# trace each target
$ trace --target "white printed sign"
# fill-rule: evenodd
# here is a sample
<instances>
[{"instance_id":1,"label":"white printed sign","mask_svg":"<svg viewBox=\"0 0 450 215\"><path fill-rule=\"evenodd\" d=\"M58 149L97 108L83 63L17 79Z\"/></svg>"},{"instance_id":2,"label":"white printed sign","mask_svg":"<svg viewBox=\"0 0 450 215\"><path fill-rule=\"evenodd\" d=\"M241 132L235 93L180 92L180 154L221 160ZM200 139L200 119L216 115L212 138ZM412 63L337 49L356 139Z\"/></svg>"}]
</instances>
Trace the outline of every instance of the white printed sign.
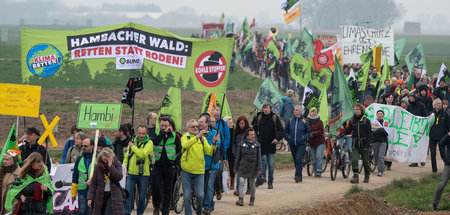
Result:
<instances>
[{"instance_id":1,"label":"white printed sign","mask_svg":"<svg viewBox=\"0 0 450 215\"><path fill-rule=\"evenodd\" d=\"M357 26L340 26L340 35L342 43L342 50L343 62L344 64L353 63L361 63L360 55L376 46L380 44L382 45L382 53L381 62L386 58L388 59L388 65L395 65L394 56L395 51L394 46L394 31L392 26L382 29L371 29L363 27Z\"/></svg>"}]
</instances>

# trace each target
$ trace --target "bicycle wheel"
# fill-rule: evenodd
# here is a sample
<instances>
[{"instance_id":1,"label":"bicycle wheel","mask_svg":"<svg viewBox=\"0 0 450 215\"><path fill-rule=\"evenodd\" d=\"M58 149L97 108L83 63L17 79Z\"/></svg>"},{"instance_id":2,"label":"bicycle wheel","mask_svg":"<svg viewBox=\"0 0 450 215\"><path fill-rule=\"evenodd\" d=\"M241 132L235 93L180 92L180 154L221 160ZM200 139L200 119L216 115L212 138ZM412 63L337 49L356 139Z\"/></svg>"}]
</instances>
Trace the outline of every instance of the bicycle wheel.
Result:
<instances>
[{"instance_id":1,"label":"bicycle wheel","mask_svg":"<svg viewBox=\"0 0 450 215\"><path fill-rule=\"evenodd\" d=\"M312 175L314 171L314 169L312 165L311 154L309 150L309 149L308 147L305 151L304 160L306 161L304 162L307 168L307 172L308 176L312 176Z\"/></svg>"},{"instance_id":2,"label":"bicycle wheel","mask_svg":"<svg viewBox=\"0 0 450 215\"><path fill-rule=\"evenodd\" d=\"M338 150L335 150L332 155L330 167L330 176L333 181L336 179L337 172L339 165L339 154Z\"/></svg>"},{"instance_id":3,"label":"bicycle wheel","mask_svg":"<svg viewBox=\"0 0 450 215\"><path fill-rule=\"evenodd\" d=\"M327 146L327 144L324 150L324 155L322 163L322 172L325 172L327 168L328 164L328 163L331 159L331 157L332 156L328 155Z\"/></svg>"},{"instance_id":4,"label":"bicycle wheel","mask_svg":"<svg viewBox=\"0 0 450 215\"><path fill-rule=\"evenodd\" d=\"M341 159L341 165L342 175L344 178L348 178L349 175L352 168L352 163L351 159L350 150L346 149Z\"/></svg>"},{"instance_id":5,"label":"bicycle wheel","mask_svg":"<svg viewBox=\"0 0 450 215\"><path fill-rule=\"evenodd\" d=\"M147 188L145 195L145 209L146 209L150 201L151 195L152 195L151 182L151 177L149 177L149 180Z\"/></svg>"},{"instance_id":6,"label":"bicycle wheel","mask_svg":"<svg viewBox=\"0 0 450 215\"><path fill-rule=\"evenodd\" d=\"M177 214L179 214L183 211L184 207L184 200L182 188L182 181L180 176L179 176L176 182L173 190L172 201L174 205L174 209Z\"/></svg>"},{"instance_id":7,"label":"bicycle wheel","mask_svg":"<svg viewBox=\"0 0 450 215\"><path fill-rule=\"evenodd\" d=\"M192 193L191 204L193 209L195 212L197 208L196 201L197 203L197 198L195 192Z\"/></svg>"}]
</instances>

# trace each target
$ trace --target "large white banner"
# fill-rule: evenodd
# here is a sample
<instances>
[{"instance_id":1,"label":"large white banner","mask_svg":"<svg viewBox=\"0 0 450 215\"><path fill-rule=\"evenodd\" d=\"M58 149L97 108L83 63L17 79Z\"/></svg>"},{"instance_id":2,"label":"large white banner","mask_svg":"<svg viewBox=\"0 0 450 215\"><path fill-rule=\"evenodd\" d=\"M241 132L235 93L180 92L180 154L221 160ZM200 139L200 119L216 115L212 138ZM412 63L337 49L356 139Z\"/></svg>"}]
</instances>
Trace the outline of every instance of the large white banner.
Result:
<instances>
[{"instance_id":1,"label":"large white banner","mask_svg":"<svg viewBox=\"0 0 450 215\"><path fill-rule=\"evenodd\" d=\"M389 161L406 162L412 163L425 162L427 157L427 153L429 141L429 135L430 129L434 122L434 113L427 117L421 117L413 115L404 109L398 106L377 104L373 103L366 110L366 114L372 123L376 118L376 112L381 109L385 114L385 120L389 122L390 133L388 137L388 149L385 160Z\"/></svg>"},{"instance_id":2,"label":"large white banner","mask_svg":"<svg viewBox=\"0 0 450 215\"><path fill-rule=\"evenodd\" d=\"M71 194L71 187L73 171L74 167L74 163L69 164L65 164L53 166L50 175L52 180L51 182L53 186L55 191L53 197L53 210L55 215L62 214L62 215L73 214L78 214L78 198L74 201L72 201ZM126 175L126 169L124 165L122 165L122 169L123 177L119 184L123 187L125 187Z\"/></svg>"},{"instance_id":3,"label":"large white banner","mask_svg":"<svg viewBox=\"0 0 450 215\"><path fill-rule=\"evenodd\" d=\"M360 55L365 52L382 43L382 53L381 62L383 62L386 57L389 65L394 65L394 55L395 51L394 46L394 31L392 26L382 29L371 29L363 27L357 26L340 26L340 35L342 43L342 50L343 62L344 64L353 63L361 63Z\"/></svg>"}]
</instances>

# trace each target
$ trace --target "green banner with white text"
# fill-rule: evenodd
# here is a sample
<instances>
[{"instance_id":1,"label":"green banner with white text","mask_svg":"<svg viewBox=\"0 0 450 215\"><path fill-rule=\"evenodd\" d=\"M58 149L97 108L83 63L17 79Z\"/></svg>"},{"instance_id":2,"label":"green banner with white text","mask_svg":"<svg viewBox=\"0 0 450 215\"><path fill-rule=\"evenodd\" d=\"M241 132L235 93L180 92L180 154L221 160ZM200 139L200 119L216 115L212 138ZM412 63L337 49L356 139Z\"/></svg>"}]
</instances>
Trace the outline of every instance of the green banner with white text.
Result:
<instances>
[{"instance_id":1,"label":"green banner with white text","mask_svg":"<svg viewBox=\"0 0 450 215\"><path fill-rule=\"evenodd\" d=\"M148 77L156 79L167 87L176 86L186 90L191 90L222 93L226 91L229 67L233 43L233 38L223 38L211 40L204 40L180 37L172 33L146 26L133 23L125 23L111 26L69 31L62 31L31 29L21 29L21 38L22 78L24 83L39 83L43 85L49 82L74 82L82 84L93 83L97 79L107 84L124 74L130 76L129 72L133 71L144 78Z\"/></svg>"}]
</instances>

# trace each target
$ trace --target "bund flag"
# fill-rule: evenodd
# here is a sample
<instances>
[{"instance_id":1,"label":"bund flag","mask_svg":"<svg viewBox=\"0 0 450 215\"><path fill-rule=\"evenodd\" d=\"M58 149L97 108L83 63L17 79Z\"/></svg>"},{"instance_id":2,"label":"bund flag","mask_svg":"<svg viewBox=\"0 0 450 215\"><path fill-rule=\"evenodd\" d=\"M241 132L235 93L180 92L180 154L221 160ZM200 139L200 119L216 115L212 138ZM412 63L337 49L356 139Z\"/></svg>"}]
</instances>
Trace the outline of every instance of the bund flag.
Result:
<instances>
[{"instance_id":1,"label":"bund flag","mask_svg":"<svg viewBox=\"0 0 450 215\"><path fill-rule=\"evenodd\" d=\"M314 70L317 71L328 67L334 65L332 50L329 50L329 51L316 55L313 58Z\"/></svg>"}]
</instances>

